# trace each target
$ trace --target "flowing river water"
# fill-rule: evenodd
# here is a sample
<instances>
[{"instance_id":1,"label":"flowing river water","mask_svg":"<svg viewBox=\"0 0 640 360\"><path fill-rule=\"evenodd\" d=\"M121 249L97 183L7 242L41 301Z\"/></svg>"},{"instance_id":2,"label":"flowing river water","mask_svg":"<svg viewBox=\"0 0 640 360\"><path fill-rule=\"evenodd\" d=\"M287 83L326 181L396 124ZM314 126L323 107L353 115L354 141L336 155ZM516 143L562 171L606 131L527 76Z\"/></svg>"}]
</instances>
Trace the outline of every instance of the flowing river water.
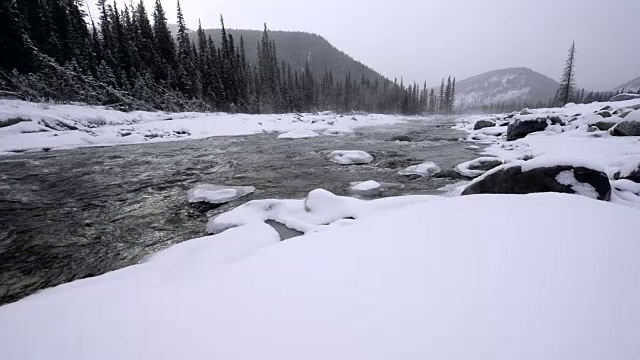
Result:
<instances>
[{"instance_id":1,"label":"flowing river water","mask_svg":"<svg viewBox=\"0 0 640 360\"><path fill-rule=\"evenodd\" d=\"M15 301L40 289L82 278L94 276L137 263L149 254L179 242L204 235L207 218L253 199L274 198L303 198L312 189L323 188L339 195L347 195L350 182L369 180L403 184L405 188L388 191L385 196L438 193L437 189L458 180L450 178L426 178L398 175L397 170L428 160L434 161L445 170L478 156L475 151L465 148L470 144L457 140L467 135L451 128L455 118L442 117L428 120L413 118L399 124L357 129L354 135L340 137L328 136L291 140L277 139L274 133L197 140L31 153L0 158L0 304ZM189 204L186 191L198 183L255 186L257 190L249 196L215 208ZM333 150L364 150L376 157L372 164L344 166L328 162L326 155Z\"/></svg>"}]
</instances>

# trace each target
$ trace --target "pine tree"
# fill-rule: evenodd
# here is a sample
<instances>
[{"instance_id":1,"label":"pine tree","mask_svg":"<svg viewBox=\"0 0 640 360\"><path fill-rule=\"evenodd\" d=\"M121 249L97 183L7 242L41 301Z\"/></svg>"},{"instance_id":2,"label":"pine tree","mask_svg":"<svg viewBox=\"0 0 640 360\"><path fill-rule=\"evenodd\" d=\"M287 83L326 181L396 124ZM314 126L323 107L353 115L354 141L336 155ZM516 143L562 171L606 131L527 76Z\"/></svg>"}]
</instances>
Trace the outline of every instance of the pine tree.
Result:
<instances>
[{"instance_id":1,"label":"pine tree","mask_svg":"<svg viewBox=\"0 0 640 360\"><path fill-rule=\"evenodd\" d=\"M12 0L0 0L0 52L3 56L0 56L0 69L8 73L15 69L21 72L35 71L35 65L32 60L33 56L28 46L29 40L20 16Z\"/></svg>"},{"instance_id":2,"label":"pine tree","mask_svg":"<svg viewBox=\"0 0 640 360\"><path fill-rule=\"evenodd\" d=\"M164 81L171 82L172 74L176 66L176 55L175 44L167 24L166 16L161 4L160 0L156 0L156 3L153 16L154 18L154 23L153 27L157 53L160 61L156 64L155 69L156 81L160 82Z\"/></svg>"},{"instance_id":3,"label":"pine tree","mask_svg":"<svg viewBox=\"0 0 640 360\"><path fill-rule=\"evenodd\" d=\"M564 105L568 103L573 99L575 91L575 42L573 42L569 50L568 56L565 65L564 71L560 82L560 86L557 92L556 98L556 102L560 105Z\"/></svg>"}]
</instances>

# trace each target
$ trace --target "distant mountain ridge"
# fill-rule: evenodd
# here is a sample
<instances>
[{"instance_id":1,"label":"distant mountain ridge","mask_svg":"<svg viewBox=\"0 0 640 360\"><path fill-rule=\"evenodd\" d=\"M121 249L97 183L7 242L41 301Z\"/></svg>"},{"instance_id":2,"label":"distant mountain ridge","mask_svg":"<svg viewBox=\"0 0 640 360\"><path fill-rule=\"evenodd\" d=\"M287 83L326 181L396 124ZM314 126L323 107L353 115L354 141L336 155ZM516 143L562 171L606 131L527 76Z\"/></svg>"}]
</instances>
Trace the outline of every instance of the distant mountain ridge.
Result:
<instances>
[{"instance_id":1,"label":"distant mountain ridge","mask_svg":"<svg viewBox=\"0 0 640 360\"><path fill-rule=\"evenodd\" d=\"M640 91L640 76L636 78L617 87L612 90L618 92L619 91L636 92Z\"/></svg>"},{"instance_id":2,"label":"distant mountain ridge","mask_svg":"<svg viewBox=\"0 0 640 360\"><path fill-rule=\"evenodd\" d=\"M303 70L308 62L315 79L322 79L325 69L331 70L335 81L342 81L349 72L352 79L359 81L363 75L372 81L377 80L381 82L388 81L384 76L348 55L335 47L320 35L310 33L290 31L275 31L269 30L269 36L276 42L276 51L279 61L289 62L292 71L297 70ZM262 36L263 30L226 29L227 33L233 35L235 44L239 45L241 36L243 38L247 60L254 65L257 60L257 45ZM220 43L221 35L221 29L205 29L205 33L213 39L217 47ZM195 40L196 32L190 32L190 36Z\"/></svg>"},{"instance_id":3,"label":"distant mountain ridge","mask_svg":"<svg viewBox=\"0 0 640 360\"><path fill-rule=\"evenodd\" d=\"M559 86L558 82L544 75L525 67L517 67L490 71L456 82L456 106L462 109L478 108L484 106L509 103L522 104L548 103L554 96Z\"/></svg>"}]
</instances>

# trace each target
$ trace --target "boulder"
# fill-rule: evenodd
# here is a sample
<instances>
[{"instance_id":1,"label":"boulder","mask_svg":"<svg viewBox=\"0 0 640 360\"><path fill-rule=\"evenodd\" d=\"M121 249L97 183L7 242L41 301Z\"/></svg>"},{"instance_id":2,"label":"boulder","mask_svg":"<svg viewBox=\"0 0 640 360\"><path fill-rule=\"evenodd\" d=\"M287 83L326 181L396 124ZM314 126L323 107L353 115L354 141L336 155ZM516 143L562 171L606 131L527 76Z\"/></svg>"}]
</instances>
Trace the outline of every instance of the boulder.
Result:
<instances>
[{"instance_id":1,"label":"boulder","mask_svg":"<svg viewBox=\"0 0 640 360\"><path fill-rule=\"evenodd\" d=\"M599 121L591 125L599 130L604 131L608 130L617 124L618 123L612 122L603 121Z\"/></svg>"},{"instance_id":2,"label":"boulder","mask_svg":"<svg viewBox=\"0 0 640 360\"><path fill-rule=\"evenodd\" d=\"M525 108L520 111L520 115L530 115L534 113L530 110L531 109Z\"/></svg>"},{"instance_id":3,"label":"boulder","mask_svg":"<svg viewBox=\"0 0 640 360\"><path fill-rule=\"evenodd\" d=\"M637 162L630 163L624 166L620 171L616 172L613 176L615 180L624 179L632 181L636 183L640 183L640 161L635 161Z\"/></svg>"},{"instance_id":4,"label":"boulder","mask_svg":"<svg viewBox=\"0 0 640 360\"><path fill-rule=\"evenodd\" d=\"M554 192L585 195L600 200L609 201L611 194L611 186L607 176L604 172L580 166L562 165L528 168L524 170L522 165L505 165L471 183L462 193L462 195L481 194L523 194L545 192Z\"/></svg>"},{"instance_id":5,"label":"boulder","mask_svg":"<svg viewBox=\"0 0 640 360\"><path fill-rule=\"evenodd\" d=\"M483 128L496 126L496 123L492 121L486 120L480 120L476 122L474 126L474 130L478 130Z\"/></svg>"},{"instance_id":6,"label":"boulder","mask_svg":"<svg viewBox=\"0 0 640 360\"><path fill-rule=\"evenodd\" d=\"M610 129L610 134L614 136L640 136L640 121L622 121L615 126Z\"/></svg>"},{"instance_id":7,"label":"boulder","mask_svg":"<svg viewBox=\"0 0 640 360\"><path fill-rule=\"evenodd\" d=\"M640 98L640 94L619 94L614 96L609 100L612 102L622 101L635 99Z\"/></svg>"},{"instance_id":8,"label":"boulder","mask_svg":"<svg viewBox=\"0 0 640 360\"><path fill-rule=\"evenodd\" d=\"M508 126L507 133L507 141L511 141L522 138L531 133L545 130L548 127L547 118L537 118L533 119L516 119L511 122Z\"/></svg>"},{"instance_id":9,"label":"boulder","mask_svg":"<svg viewBox=\"0 0 640 360\"><path fill-rule=\"evenodd\" d=\"M612 116L611 112L604 110L596 113L598 114L596 115L599 115L604 118L608 118Z\"/></svg>"}]
</instances>

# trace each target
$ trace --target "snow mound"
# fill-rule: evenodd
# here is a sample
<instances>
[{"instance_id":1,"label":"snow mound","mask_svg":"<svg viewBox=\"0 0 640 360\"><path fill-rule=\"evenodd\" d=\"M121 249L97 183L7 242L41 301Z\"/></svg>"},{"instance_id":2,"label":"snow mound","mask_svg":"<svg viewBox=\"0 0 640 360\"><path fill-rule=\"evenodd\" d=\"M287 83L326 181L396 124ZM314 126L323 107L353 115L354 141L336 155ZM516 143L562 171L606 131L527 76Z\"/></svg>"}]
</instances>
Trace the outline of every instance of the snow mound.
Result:
<instances>
[{"instance_id":1,"label":"snow mound","mask_svg":"<svg viewBox=\"0 0 640 360\"><path fill-rule=\"evenodd\" d=\"M276 221L290 228L304 233L315 232L336 225L342 225L369 215L382 209L397 208L417 203L439 199L439 197L423 195L417 196L406 196L378 199L368 201L347 197L337 196L328 191L321 189L317 189L310 192L304 200L254 200L246 203L236 208L210 219L207 225L207 232L215 234L234 227L255 223L261 223L268 220Z\"/></svg>"},{"instance_id":2,"label":"snow mound","mask_svg":"<svg viewBox=\"0 0 640 360\"><path fill-rule=\"evenodd\" d=\"M319 135L317 133L311 130L295 130L280 134L277 138L280 139L298 139L316 137Z\"/></svg>"},{"instance_id":3,"label":"snow mound","mask_svg":"<svg viewBox=\"0 0 640 360\"><path fill-rule=\"evenodd\" d=\"M429 177L441 172L441 168L434 162L428 161L421 164L415 165L410 166L398 172L399 175L417 175Z\"/></svg>"},{"instance_id":4,"label":"snow mound","mask_svg":"<svg viewBox=\"0 0 640 360\"><path fill-rule=\"evenodd\" d=\"M373 161L374 157L366 152L357 150L335 150L330 153L329 156L330 161L343 165L362 164L367 164Z\"/></svg>"},{"instance_id":5,"label":"snow mound","mask_svg":"<svg viewBox=\"0 0 640 360\"><path fill-rule=\"evenodd\" d=\"M188 191L188 199L190 203L201 202L206 202L214 204L223 204L245 196L255 191L255 187L251 186L247 186L233 187L208 184L200 184Z\"/></svg>"},{"instance_id":6,"label":"snow mound","mask_svg":"<svg viewBox=\"0 0 640 360\"><path fill-rule=\"evenodd\" d=\"M494 360L639 359L640 290L635 285L640 268L637 229L638 210L576 196L557 194L538 194L522 196L468 196L434 201L377 213L354 224L280 242L276 232L265 224L253 223L224 233L181 243L151 258L145 263L47 290L18 302L0 307L0 359L216 359L237 360L260 359L490 359ZM532 225L531 219L541 219L541 214L553 214ZM458 219L464 219L464 226L454 226ZM485 231L489 223L497 231Z\"/></svg>"},{"instance_id":7,"label":"snow mound","mask_svg":"<svg viewBox=\"0 0 640 360\"><path fill-rule=\"evenodd\" d=\"M381 184L377 182L372 180L368 180L368 181L359 182L355 184L350 187L351 190L360 191L368 191L376 189L378 189L382 186Z\"/></svg>"},{"instance_id":8,"label":"snow mound","mask_svg":"<svg viewBox=\"0 0 640 360\"><path fill-rule=\"evenodd\" d=\"M358 197L369 198L378 196L389 190L394 189L400 189L404 188L404 185L397 183L393 183L379 182L371 180L360 182L352 182L349 187L348 192L353 195Z\"/></svg>"}]
</instances>

